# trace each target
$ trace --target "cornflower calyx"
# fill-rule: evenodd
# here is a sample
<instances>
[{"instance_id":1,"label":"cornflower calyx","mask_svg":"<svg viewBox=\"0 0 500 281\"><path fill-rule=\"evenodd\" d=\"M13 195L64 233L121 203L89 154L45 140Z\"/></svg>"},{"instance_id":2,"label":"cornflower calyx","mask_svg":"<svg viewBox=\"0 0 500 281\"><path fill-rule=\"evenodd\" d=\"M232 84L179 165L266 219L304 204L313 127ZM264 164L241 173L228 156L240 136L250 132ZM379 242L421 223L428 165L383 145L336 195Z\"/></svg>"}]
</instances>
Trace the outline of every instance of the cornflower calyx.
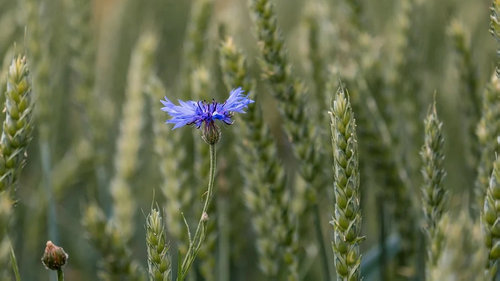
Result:
<instances>
[{"instance_id":1,"label":"cornflower calyx","mask_svg":"<svg viewBox=\"0 0 500 281\"><path fill-rule=\"evenodd\" d=\"M203 140L208 144L211 145L216 144L220 140L221 132L219 127L212 121L213 122L205 123L205 124L203 128L202 135Z\"/></svg>"},{"instance_id":2,"label":"cornflower calyx","mask_svg":"<svg viewBox=\"0 0 500 281\"><path fill-rule=\"evenodd\" d=\"M219 103L214 100L209 103L205 101L185 101L179 100L179 105L175 105L166 97L161 102L164 106L161 111L167 112L172 118L165 122L174 124L173 130L187 125L193 125L199 129L203 124L203 139L210 144L214 144L218 142L220 138L220 130L214 121L218 120L229 125L234 124L232 119L233 113L245 113L245 109L254 101L248 98L248 95L243 95L244 91L240 87L231 91L228 99L223 103Z\"/></svg>"}]
</instances>

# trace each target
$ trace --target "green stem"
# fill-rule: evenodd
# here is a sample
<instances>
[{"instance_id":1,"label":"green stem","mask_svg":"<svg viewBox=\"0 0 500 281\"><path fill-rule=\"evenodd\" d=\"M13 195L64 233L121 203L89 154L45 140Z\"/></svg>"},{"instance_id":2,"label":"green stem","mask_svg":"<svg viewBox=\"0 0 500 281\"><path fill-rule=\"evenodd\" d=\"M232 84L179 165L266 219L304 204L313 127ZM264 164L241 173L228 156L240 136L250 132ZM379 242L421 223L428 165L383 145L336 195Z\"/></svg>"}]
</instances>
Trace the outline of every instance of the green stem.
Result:
<instances>
[{"instance_id":1,"label":"green stem","mask_svg":"<svg viewBox=\"0 0 500 281\"><path fill-rule=\"evenodd\" d=\"M64 274L62 269L58 269L57 271L57 275L58 281L64 281Z\"/></svg>"},{"instance_id":2,"label":"green stem","mask_svg":"<svg viewBox=\"0 0 500 281\"><path fill-rule=\"evenodd\" d=\"M16 281L20 281L21 280L19 272L19 270L16 257L11 243L9 240L10 248L10 255L11 263L15 278Z\"/></svg>"},{"instance_id":3,"label":"green stem","mask_svg":"<svg viewBox=\"0 0 500 281\"><path fill-rule=\"evenodd\" d=\"M210 164L209 181L204 205L197 228L194 236L190 243L188 250L184 259L182 265L178 274L177 281L183 281L196 257L203 242L205 238L206 227L208 220L208 215L207 213L213 194L214 183L216 166L216 148L215 144L210 144Z\"/></svg>"},{"instance_id":4,"label":"green stem","mask_svg":"<svg viewBox=\"0 0 500 281\"><path fill-rule=\"evenodd\" d=\"M387 251L386 246L387 240L386 242L387 235L385 227L386 223L385 222L385 211L383 203L383 195L379 195L377 198L377 206L379 218L379 239L380 257L379 261L380 273L380 280L388 280L387 271Z\"/></svg>"},{"instance_id":5,"label":"green stem","mask_svg":"<svg viewBox=\"0 0 500 281\"><path fill-rule=\"evenodd\" d=\"M230 226L228 218L228 199L226 196L222 196L219 192L218 199L218 204L217 208L219 221L218 225L219 233L219 242L218 273L217 271L218 276L217 281L229 281L229 254L230 250L229 233L230 232L229 227Z\"/></svg>"},{"instance_id":6,"label":"green stem","mask_svg":"<svg viewBox=\"0 0 500 281\"><path fill-rule=\"evenodd\" d=\"M321 224L322 220L320 215L319 204L315 203L313 207L313 213L315 228L316 235L319 245L319 249L321 257L322 268L323 272L323 280L331 280L327 250L322 231Z\"/></svg>"}]
</instances>

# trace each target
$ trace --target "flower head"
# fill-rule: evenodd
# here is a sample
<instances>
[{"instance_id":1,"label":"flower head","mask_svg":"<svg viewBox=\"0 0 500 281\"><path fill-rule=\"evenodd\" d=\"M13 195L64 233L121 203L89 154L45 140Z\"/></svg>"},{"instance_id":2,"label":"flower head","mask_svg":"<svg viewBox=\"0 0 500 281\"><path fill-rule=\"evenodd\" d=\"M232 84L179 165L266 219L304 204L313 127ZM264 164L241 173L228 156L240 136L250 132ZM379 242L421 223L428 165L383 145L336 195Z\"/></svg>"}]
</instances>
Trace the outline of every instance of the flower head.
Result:
<instances>
[{"instance_id":1,"label":"flower head","mask_svg":"<svg viewBox=\"0 0 500 281\"><path fill-rule=\"evenodd\" d=\"M185 101L179 100L179 105L176 105L170 101L167 97L161 101L164 106L161 110L168 113L172 118L165 122L174 124L173 130L174 129L188 125L194 125L199 129L203 124L207 127L215 126L215 120L219 120L230 126L233 122L231 118L234 112L240 113L244 113L249 104L255 102L247 97L249 96L243 94L244 92L240 87L231 91L228 99L223 103L219 103L214 100L212 102L200 101Z\"/></svg>"}]
</instances>

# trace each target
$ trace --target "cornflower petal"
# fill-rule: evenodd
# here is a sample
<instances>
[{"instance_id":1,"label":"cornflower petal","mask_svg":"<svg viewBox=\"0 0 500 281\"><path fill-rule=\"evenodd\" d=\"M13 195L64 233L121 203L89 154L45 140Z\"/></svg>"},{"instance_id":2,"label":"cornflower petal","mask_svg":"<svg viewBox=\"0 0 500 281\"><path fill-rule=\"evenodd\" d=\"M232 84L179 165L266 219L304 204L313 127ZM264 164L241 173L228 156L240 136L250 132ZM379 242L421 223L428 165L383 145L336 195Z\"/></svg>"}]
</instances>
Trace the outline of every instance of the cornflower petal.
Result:
<instances>
[{"instance_id":1,"label":"cornflower petal","mask_svg":"<svg viewBox=\"0 0 500 281\"><path fill-rule=\"evenodd\" d=\"M172 118L165 122L168 123L175 124L173 128L174 129L193 123L198 119L197 106L195 102L191 101L186 102L179 100L180 105L176 105L171 102L166 96L164 100L160 100L164 106L161 110L168 113Z\"/></svg>"},{"instance_id":2,"label":"cornflower petal","mask_svg":"<svg viewBox=\"0 0 500 281\"><path fill-rule=\"evenodd\" d=\"M222 105L221 113L222 112L232 112L245 113L244 109L246 109L247 108L249 104L253 103L254 101L248 98L248 95L243 95L244 92L240 86L239 88L232 90L229 97Z\"/></svg>"},{"instance_id":3,"label":"cornflower petal","mask_svg":"<svg viewBox=\"0 0 500 281\"><path fill-rule=\"evenodd\" d=\"M229 125L233 124L232 117L233 112L244 113L249 104L253 103L254 101L248 98L248 95L243 95L244 91L240 87L231 91L228 99L222 104L215 101L208 103L204 101L186 101L178 100L179 105L175 105L166 97L160 102L165 106L160 109L173 117L165 122L174 124L173 130L174 129L188 125L193 125L199 129L204 122L206 126L213 124L215 120L219 120Z\"/></svg>"}]
</instances>

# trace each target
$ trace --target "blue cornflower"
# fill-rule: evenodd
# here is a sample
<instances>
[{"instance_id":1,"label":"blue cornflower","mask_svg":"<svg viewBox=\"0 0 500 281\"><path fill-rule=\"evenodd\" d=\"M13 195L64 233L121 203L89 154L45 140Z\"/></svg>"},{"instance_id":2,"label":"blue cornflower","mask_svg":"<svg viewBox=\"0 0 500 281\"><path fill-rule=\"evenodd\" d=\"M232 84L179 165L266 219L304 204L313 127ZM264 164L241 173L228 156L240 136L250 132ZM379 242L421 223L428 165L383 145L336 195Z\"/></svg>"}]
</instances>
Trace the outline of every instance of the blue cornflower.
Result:
<instances>
[{"instance_id":1,"label":"blue cornflower","mask_svg":"<svg viewBox=\"0 0 500 281\"><path fill-rule=\"evenodd\" d=\"M249 95L243 95L244 91L240 87L231 91L228 99L223 103L219 103L214 100L212 102L208 103L204 101L186 101L179 100L179 105L176 105L170 101L167 97L161 101L164 106L161 111L167 112L172 118L166 121L166 123L174 124L173 130L174 129L188 125L193 125L198 129L204 124L204 137L207 141L207 137L211 134L219 134L219 130L215 123L215 120L219 120L230 126L233 122L231 118L234 112L240 113L244 113L249 104L255 102L247 97Z\"/></svg>"}]
</instances>

